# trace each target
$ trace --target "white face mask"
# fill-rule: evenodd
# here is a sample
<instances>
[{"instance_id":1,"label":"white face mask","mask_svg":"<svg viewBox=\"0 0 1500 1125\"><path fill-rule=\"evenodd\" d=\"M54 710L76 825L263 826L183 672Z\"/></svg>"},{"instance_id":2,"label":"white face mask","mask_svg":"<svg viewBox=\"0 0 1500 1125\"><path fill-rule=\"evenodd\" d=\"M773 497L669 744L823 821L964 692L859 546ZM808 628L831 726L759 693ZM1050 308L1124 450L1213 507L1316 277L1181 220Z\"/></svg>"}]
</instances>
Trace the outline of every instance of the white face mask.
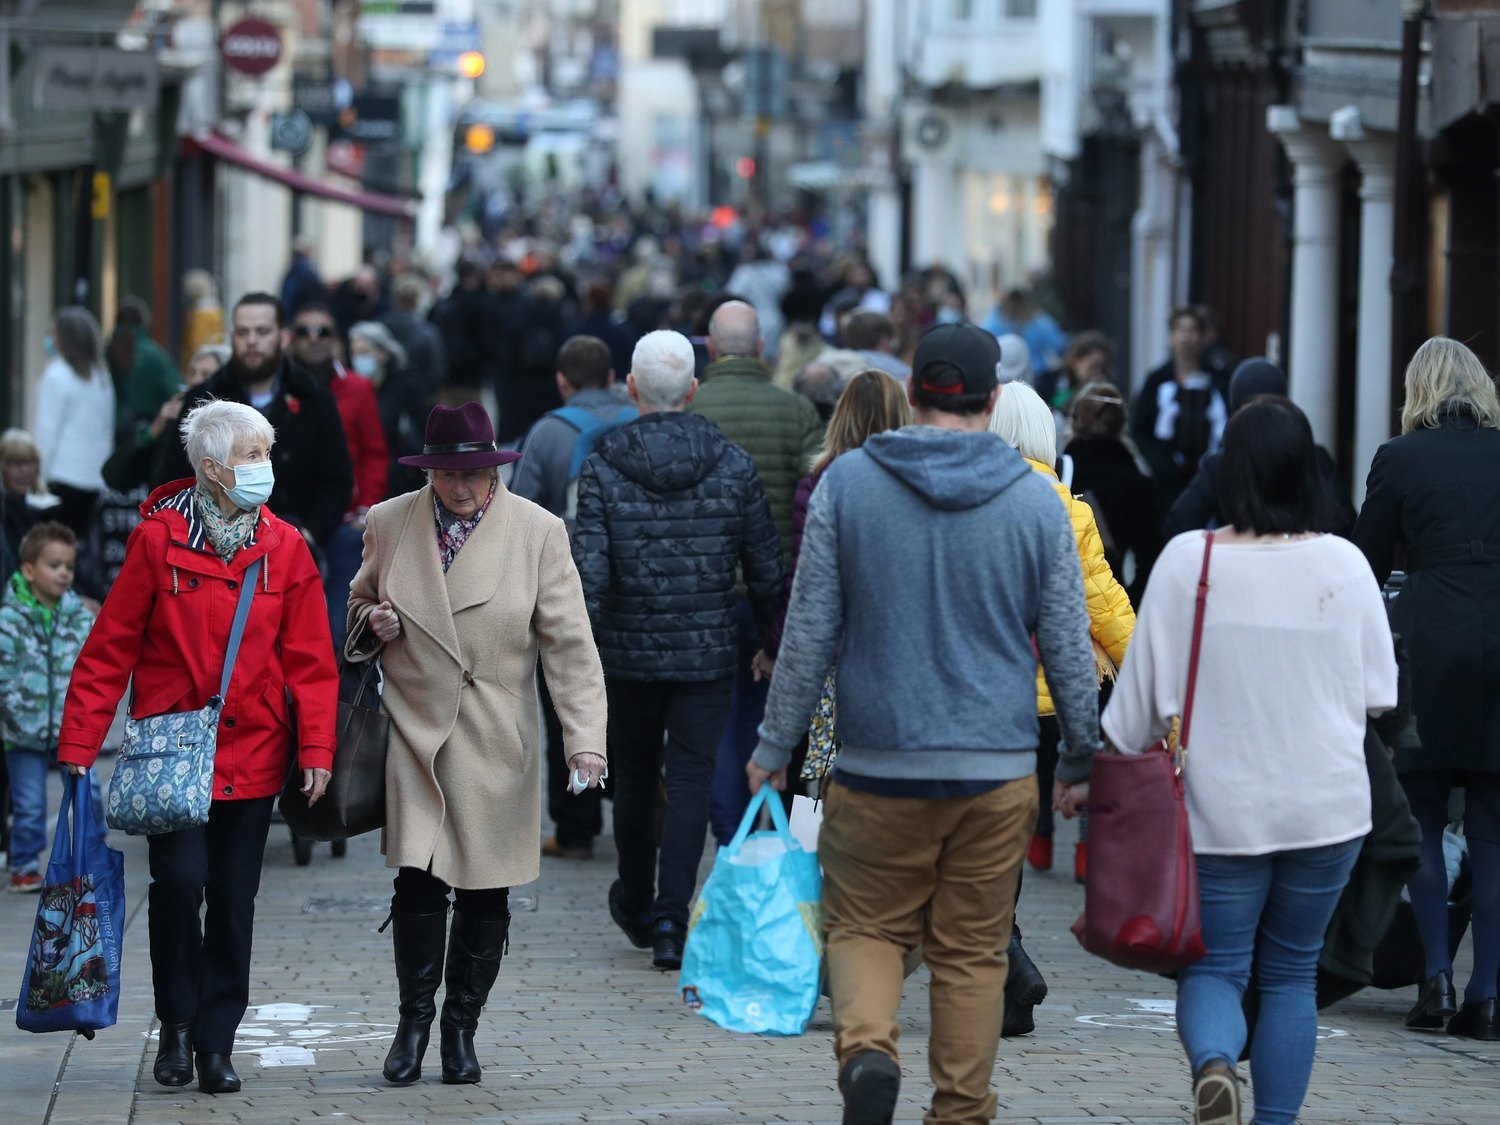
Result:
<instances>
[{"instance_id":1,"label":"white face mask","mask_svg":"<svg viewBox=\"0 0 1500 1125\"><path fill-rule=\"evenodd\" d=\"M234 504L242 510L249 511L261 506L269 499L274 487L274 471L271 461L247 462L232 468L236 481L235 487L225 487L225 493Z\"/></svg>"}]
</instances>

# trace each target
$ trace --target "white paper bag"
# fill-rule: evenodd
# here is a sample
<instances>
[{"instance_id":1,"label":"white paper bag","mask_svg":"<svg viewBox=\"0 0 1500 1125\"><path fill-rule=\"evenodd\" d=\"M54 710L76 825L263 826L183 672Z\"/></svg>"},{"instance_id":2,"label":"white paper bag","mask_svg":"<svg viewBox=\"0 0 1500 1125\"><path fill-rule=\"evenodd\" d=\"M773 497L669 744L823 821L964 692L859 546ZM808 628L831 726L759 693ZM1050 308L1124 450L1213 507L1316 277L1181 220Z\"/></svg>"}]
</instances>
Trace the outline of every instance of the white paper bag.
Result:
<instances>
[{"instance_id":1,"label":"white paper bag","mask_svg":"<svg viewBox=\"0 0 1500 1125\"><path fill-rule=\"evenodd\" d=\"M817 848L817 839L823 814L821 802L809 797L799 795L794 796L790 819L790 831L806 852L815 852Z\"/></svg>"}]
</instances>

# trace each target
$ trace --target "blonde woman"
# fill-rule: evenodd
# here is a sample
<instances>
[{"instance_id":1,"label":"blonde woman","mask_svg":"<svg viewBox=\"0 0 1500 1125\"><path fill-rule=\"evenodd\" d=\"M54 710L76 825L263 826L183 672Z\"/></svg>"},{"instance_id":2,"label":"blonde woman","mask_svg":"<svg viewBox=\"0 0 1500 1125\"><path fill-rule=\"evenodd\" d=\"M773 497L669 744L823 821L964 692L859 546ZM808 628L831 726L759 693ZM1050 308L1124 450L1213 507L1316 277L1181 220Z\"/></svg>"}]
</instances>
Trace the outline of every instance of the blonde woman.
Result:
<instances>
[{"instance_id":1,"label":"blonde woman","mask_svg":"<svg viewBox=\"0 0 1500 1125\"><path fill-rule=\"evenodd\" d=\"M224 311L213 275L204 269L190 269L183 275L182 284L185 312L180 345L180 355L184 370L188 369L206 346L228 343L225 333Z\"/></svg>"},{"instance_id":2,"label":"blonde woman","mask_svg":"<svg viewBox=\"0 0 1500 1125\"><path fill-rule=\"evenodd\" d=\"M56 505L57 501L47 491L41 471L40 451L29 433L19 429L9 429L0 434L0 523L3 527L3 543L0 547L0 581L7 580L19 564L19 546L26 534L41 517L40 513Z\"/></svg>"},{"instance_id":3,"label":"blonde woman","mask_svg":"<svg viewBox=\"0 0 1500 1125\"><path fill-rule=\"evenodd\" d=\"M1500 636L1494 625L1500 606L1500 404L1490 375L1467 346L1438 336L1420 346L1406 370L1402 433L1378 449L1368 477L1366 500L1352 535L1382 583L1389 577L1399 550L1408 574L1394 611L1395 628L1406 638L1411 660L1412 700L1422 747L1398 754L1395 765L1423 830L1422 865L1408 886L1426 957L1425 982L1406 1020L1408 1027L1433 1030L1480 1040L1500 1040L1496 1009L1497 971L1500 967ZM1473 872L1473 969L1460 1007L1454 990L1447 923L1447 883L1442 844L1450 789L1466 788L1465 829Z\"/></svg>"},{"instance_id":4,"label":"blonde woman","mask_svg":"<svg viewBox=\"0 0 1500 1125\"><path fill-rule=\"evenodd\" d=\"M989 428L1020 453L1034 471L1050 482L1068 511L1082 563L1091 634L1100 683L1115 676L1134 628L1135 616L1129 598L1109 567L1094 515L1087 504L1073 496L1056 476L1057 430L1050 406L1028 385L1020 381L1003 384ZM1007 982L1004 1033L1007 1037L1029 1033L1034 1027L1031 1009L1047 995L1045 980L1022 948L1020 928L1014 925L1010 948L1011 974ZM1038 749L1038 782L1041 792L1051 792L1061 733L1046 680L1040 667L1037 675L1040 742ZM1051 806L1043 800L1028 857L1034 866L1044 869L1051 866L1053 818ZM1081 829L1075 857L1075 878L1082 882L1087 860L1086 829Z\"/></svg>"}]
</instances>

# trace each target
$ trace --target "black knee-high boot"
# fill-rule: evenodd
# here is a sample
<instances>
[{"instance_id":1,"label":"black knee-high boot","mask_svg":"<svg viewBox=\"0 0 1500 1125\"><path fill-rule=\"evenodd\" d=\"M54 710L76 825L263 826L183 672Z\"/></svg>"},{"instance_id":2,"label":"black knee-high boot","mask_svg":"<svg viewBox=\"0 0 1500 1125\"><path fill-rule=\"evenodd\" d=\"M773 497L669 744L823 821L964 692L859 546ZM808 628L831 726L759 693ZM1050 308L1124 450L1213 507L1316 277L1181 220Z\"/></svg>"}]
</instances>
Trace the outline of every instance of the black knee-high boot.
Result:
<instances>
[{"instance_id":1,"label":"black knee-high boot","mask_svg":"<svg viewBox=\"0 0 1500 1125\"><path fill-rule=\"evenodd\" d=\"M445 977L447 989L440 1020L440 1046L443 1082L449 1084L478 1083L482 1070L474 1053L473 1038L481 1014L495 980L508 942L509 914L497 919L476 918L455 909L450 936Z\"/></svg>"},{"instance_id":2,"label":"black knee-high boot","mask_svg":"<svg viewBox=\"0 0 1500 1125\"><path fill-rule=\"evenodd\" d=\"M443 978L444 952L447 924L446 911L416 915L393 905L394 955L399 991L399 1024L383 1068L386 1080L400 1087L420 1080L422 1060L429 1041L430 1026L436 1014L435 993Z\"/></svg>"}]
</instances>

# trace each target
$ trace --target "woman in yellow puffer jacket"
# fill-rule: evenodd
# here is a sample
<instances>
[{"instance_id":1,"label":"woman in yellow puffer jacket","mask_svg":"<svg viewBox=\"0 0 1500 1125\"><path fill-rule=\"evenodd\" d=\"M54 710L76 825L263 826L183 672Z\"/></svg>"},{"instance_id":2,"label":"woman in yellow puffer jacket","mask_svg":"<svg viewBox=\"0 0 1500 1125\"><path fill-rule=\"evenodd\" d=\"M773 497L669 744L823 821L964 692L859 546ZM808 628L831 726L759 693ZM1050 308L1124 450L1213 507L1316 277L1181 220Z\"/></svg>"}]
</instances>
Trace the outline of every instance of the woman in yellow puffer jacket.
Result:
<instances>
[{"instance_id":1,"label":"woman in yellow puffer jacket","mask_svg":"<svg viewBox=\"0 0 1500 1125\"><path fill-rule=\"evenodd\" d=\"M1025 457L1032 469L1049 480L1067 509L1079 549L1092 638L1100 683L1114 678L1134 629L1135 617L1129 598L1108 564L1094 514L1087 504L1072 496L1053 468L1057 459L1057 430L1052 412L1032 388L1021 382L1004 383L989 428ZM1008 979L1004 1035L1024 1034L1034 1028L1030 1009L1046 995L1046 986L1039 972L1021 948L1019 928L1013 931L1010 951L1016 996ZM1042 720L1037 770L1039 791L1050 794L1059 736L1054 707L1042 668L1038 667L1038 713ZM1027 858L1035 868L1046 869L1052 865L1052 811L1046 798L1039 809L1038 825ZM1082 882L1086 863L1085 827L1081 823L1079 844L1075 856L1075 878Z\"/></svg>"}]
</instances>

